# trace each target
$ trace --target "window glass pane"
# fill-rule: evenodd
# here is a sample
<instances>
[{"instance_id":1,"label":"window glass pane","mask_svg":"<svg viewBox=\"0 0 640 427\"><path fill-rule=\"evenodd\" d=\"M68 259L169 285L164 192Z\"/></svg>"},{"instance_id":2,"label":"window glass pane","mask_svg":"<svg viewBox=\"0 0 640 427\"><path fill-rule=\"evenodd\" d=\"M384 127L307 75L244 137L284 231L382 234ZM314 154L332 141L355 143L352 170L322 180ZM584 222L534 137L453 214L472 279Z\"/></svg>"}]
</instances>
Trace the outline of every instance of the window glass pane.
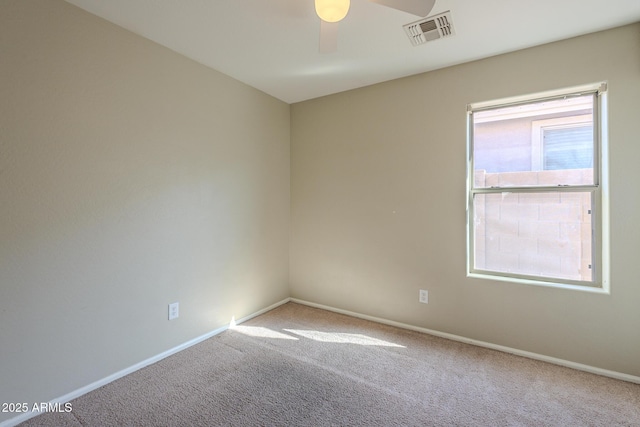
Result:
<instances>
[{"instance_id":1,"label":"window glass pane","mask_svg":"<svg viewBox=\"0 0 640 427\"><path fill-rule=\"evenodd\" d=\"M582 192L563 192L535 192L476 194L473 199L474 225L474 269L543 278L585 281L593 281L592 257L592 241L593 218L592 209L593 193L588 191Z\"/></svg>"},{"instance_id":2,"label":"window glass pane","mask_svg":"<svg viewBox=\"0 0 640 427\"><path fill-rule=\"evenodd\" d=\"M593 122L594 94L577 96L518 105L474 112L472 116L473 128L473 142L474 188L574 185L594 185L593 153L594 149Z\"/></svg>"},{"instance_id":3,"label":"window glass pane","mask_svg":"<svg viewBox=\"0 0 640 427\"><path fill-rule=\"evenodd\" d=\"M549 128L543 130L543 134L544 170L550 170L577 169L584 169L593 168L593 125L579 126L559 128Z\"/></svg>"}]
</instances>

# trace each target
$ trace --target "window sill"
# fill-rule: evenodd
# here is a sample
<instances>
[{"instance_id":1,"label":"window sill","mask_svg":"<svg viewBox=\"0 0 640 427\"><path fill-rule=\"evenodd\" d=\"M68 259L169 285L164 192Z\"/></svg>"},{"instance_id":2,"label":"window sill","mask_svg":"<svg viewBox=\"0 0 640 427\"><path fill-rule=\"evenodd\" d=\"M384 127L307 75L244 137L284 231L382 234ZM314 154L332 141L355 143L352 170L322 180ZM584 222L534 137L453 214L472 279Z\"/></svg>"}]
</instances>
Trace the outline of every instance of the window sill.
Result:
<instances>
[{"instance_id":1,"label":"window sill","mask_svg":"<svg viewBox=\"0 0 640 427\"><path fill-rule=\"evenodd\" d=\"M588 286L562 283L532 280L528 279L509 277L502 276L483 273L467 273L467 277L472 278L498 281L529 285L577 291L599 294L610 295L610 289L608 285L598 286Z\"/></svg>"}]
</instances>

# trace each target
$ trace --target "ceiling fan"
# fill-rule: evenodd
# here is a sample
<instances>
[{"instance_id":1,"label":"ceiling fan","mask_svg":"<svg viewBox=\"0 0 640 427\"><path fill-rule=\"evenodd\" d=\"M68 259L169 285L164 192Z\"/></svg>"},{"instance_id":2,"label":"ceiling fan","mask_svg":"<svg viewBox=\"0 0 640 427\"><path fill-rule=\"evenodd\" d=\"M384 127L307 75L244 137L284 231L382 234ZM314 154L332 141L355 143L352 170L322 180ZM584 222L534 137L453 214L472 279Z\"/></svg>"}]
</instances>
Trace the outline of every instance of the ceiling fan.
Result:
<instances>
[{"instance_id":1,"label":"ceiling fan","mask_svg":"<svg viewBox=\"0 0 640 427\"><path fill-rule=\"evenodd\" d=\"M315 6L316 12L321 21L319 50L321 54L336 51L337 47L338 22L342 20L347 15L350 5L350 0L315 0ZM433 7L436 0L369 0L369 1L398 10L423 17L429 14Z\"/></svg>"}]
</instances>

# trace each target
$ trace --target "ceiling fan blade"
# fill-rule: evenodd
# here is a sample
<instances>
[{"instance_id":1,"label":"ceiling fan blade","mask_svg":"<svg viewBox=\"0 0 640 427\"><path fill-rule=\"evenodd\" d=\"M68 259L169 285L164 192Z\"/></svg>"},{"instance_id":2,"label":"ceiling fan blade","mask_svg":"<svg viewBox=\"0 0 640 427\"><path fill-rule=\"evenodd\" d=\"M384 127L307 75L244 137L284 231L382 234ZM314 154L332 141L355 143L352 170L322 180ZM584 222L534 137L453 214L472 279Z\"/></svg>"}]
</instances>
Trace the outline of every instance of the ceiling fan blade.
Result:
<instances>
[{"instance_id":1,"label":"ceiling fan blade","mask_svg":"<svg viewBox=\"0 0 640 427\"><path fill-rule=\"evenodd\" d=\"M415 15L423 17L428 15L433 8L436 0L369 0L369 1L395 9L409 13Z\"/></svg>"},{"instance_id":2,"label":"ceiling fan blade","mask_svg":"<svg viewBox=\"0 0 640 427\"><path fill-rule=\"evenodd\" d=\"M320 31L319 52L322 53L329 53L333 52L337 50L338 34L338 22L333 23L327 22L321 19Z\"/></svg>"}]
</instances>

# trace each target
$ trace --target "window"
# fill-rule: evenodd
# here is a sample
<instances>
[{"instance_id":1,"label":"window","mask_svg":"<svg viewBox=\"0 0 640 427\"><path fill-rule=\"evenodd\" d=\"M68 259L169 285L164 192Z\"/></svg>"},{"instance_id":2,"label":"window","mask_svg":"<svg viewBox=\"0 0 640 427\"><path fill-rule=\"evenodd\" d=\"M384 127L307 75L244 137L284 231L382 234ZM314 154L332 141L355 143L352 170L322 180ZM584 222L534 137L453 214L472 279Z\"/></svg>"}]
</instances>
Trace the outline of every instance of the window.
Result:
<instances>
[{"instance_id":1,"label":"window","mask_svg":"<svg viewBox=\"0 0 640 427\"><path fill-rule=\"evenodd\" d=\"M608 292L608 246L606 192L606 84L598 84L569 90L492 102L469 105L468 168L468 270L469 276Z\"/></svg>"},{"instance_id":2,"label":"window","mask_svg":"<svg viewBox=\"0 0 640 427\"><path fill-rule=\"evenodd\" d=\"M593 119L591 114L564 117L542 120L533 120L532 125L532 164L533 170L556 170L586 168L593 167Z\"/></svg>"}]
</instances>

